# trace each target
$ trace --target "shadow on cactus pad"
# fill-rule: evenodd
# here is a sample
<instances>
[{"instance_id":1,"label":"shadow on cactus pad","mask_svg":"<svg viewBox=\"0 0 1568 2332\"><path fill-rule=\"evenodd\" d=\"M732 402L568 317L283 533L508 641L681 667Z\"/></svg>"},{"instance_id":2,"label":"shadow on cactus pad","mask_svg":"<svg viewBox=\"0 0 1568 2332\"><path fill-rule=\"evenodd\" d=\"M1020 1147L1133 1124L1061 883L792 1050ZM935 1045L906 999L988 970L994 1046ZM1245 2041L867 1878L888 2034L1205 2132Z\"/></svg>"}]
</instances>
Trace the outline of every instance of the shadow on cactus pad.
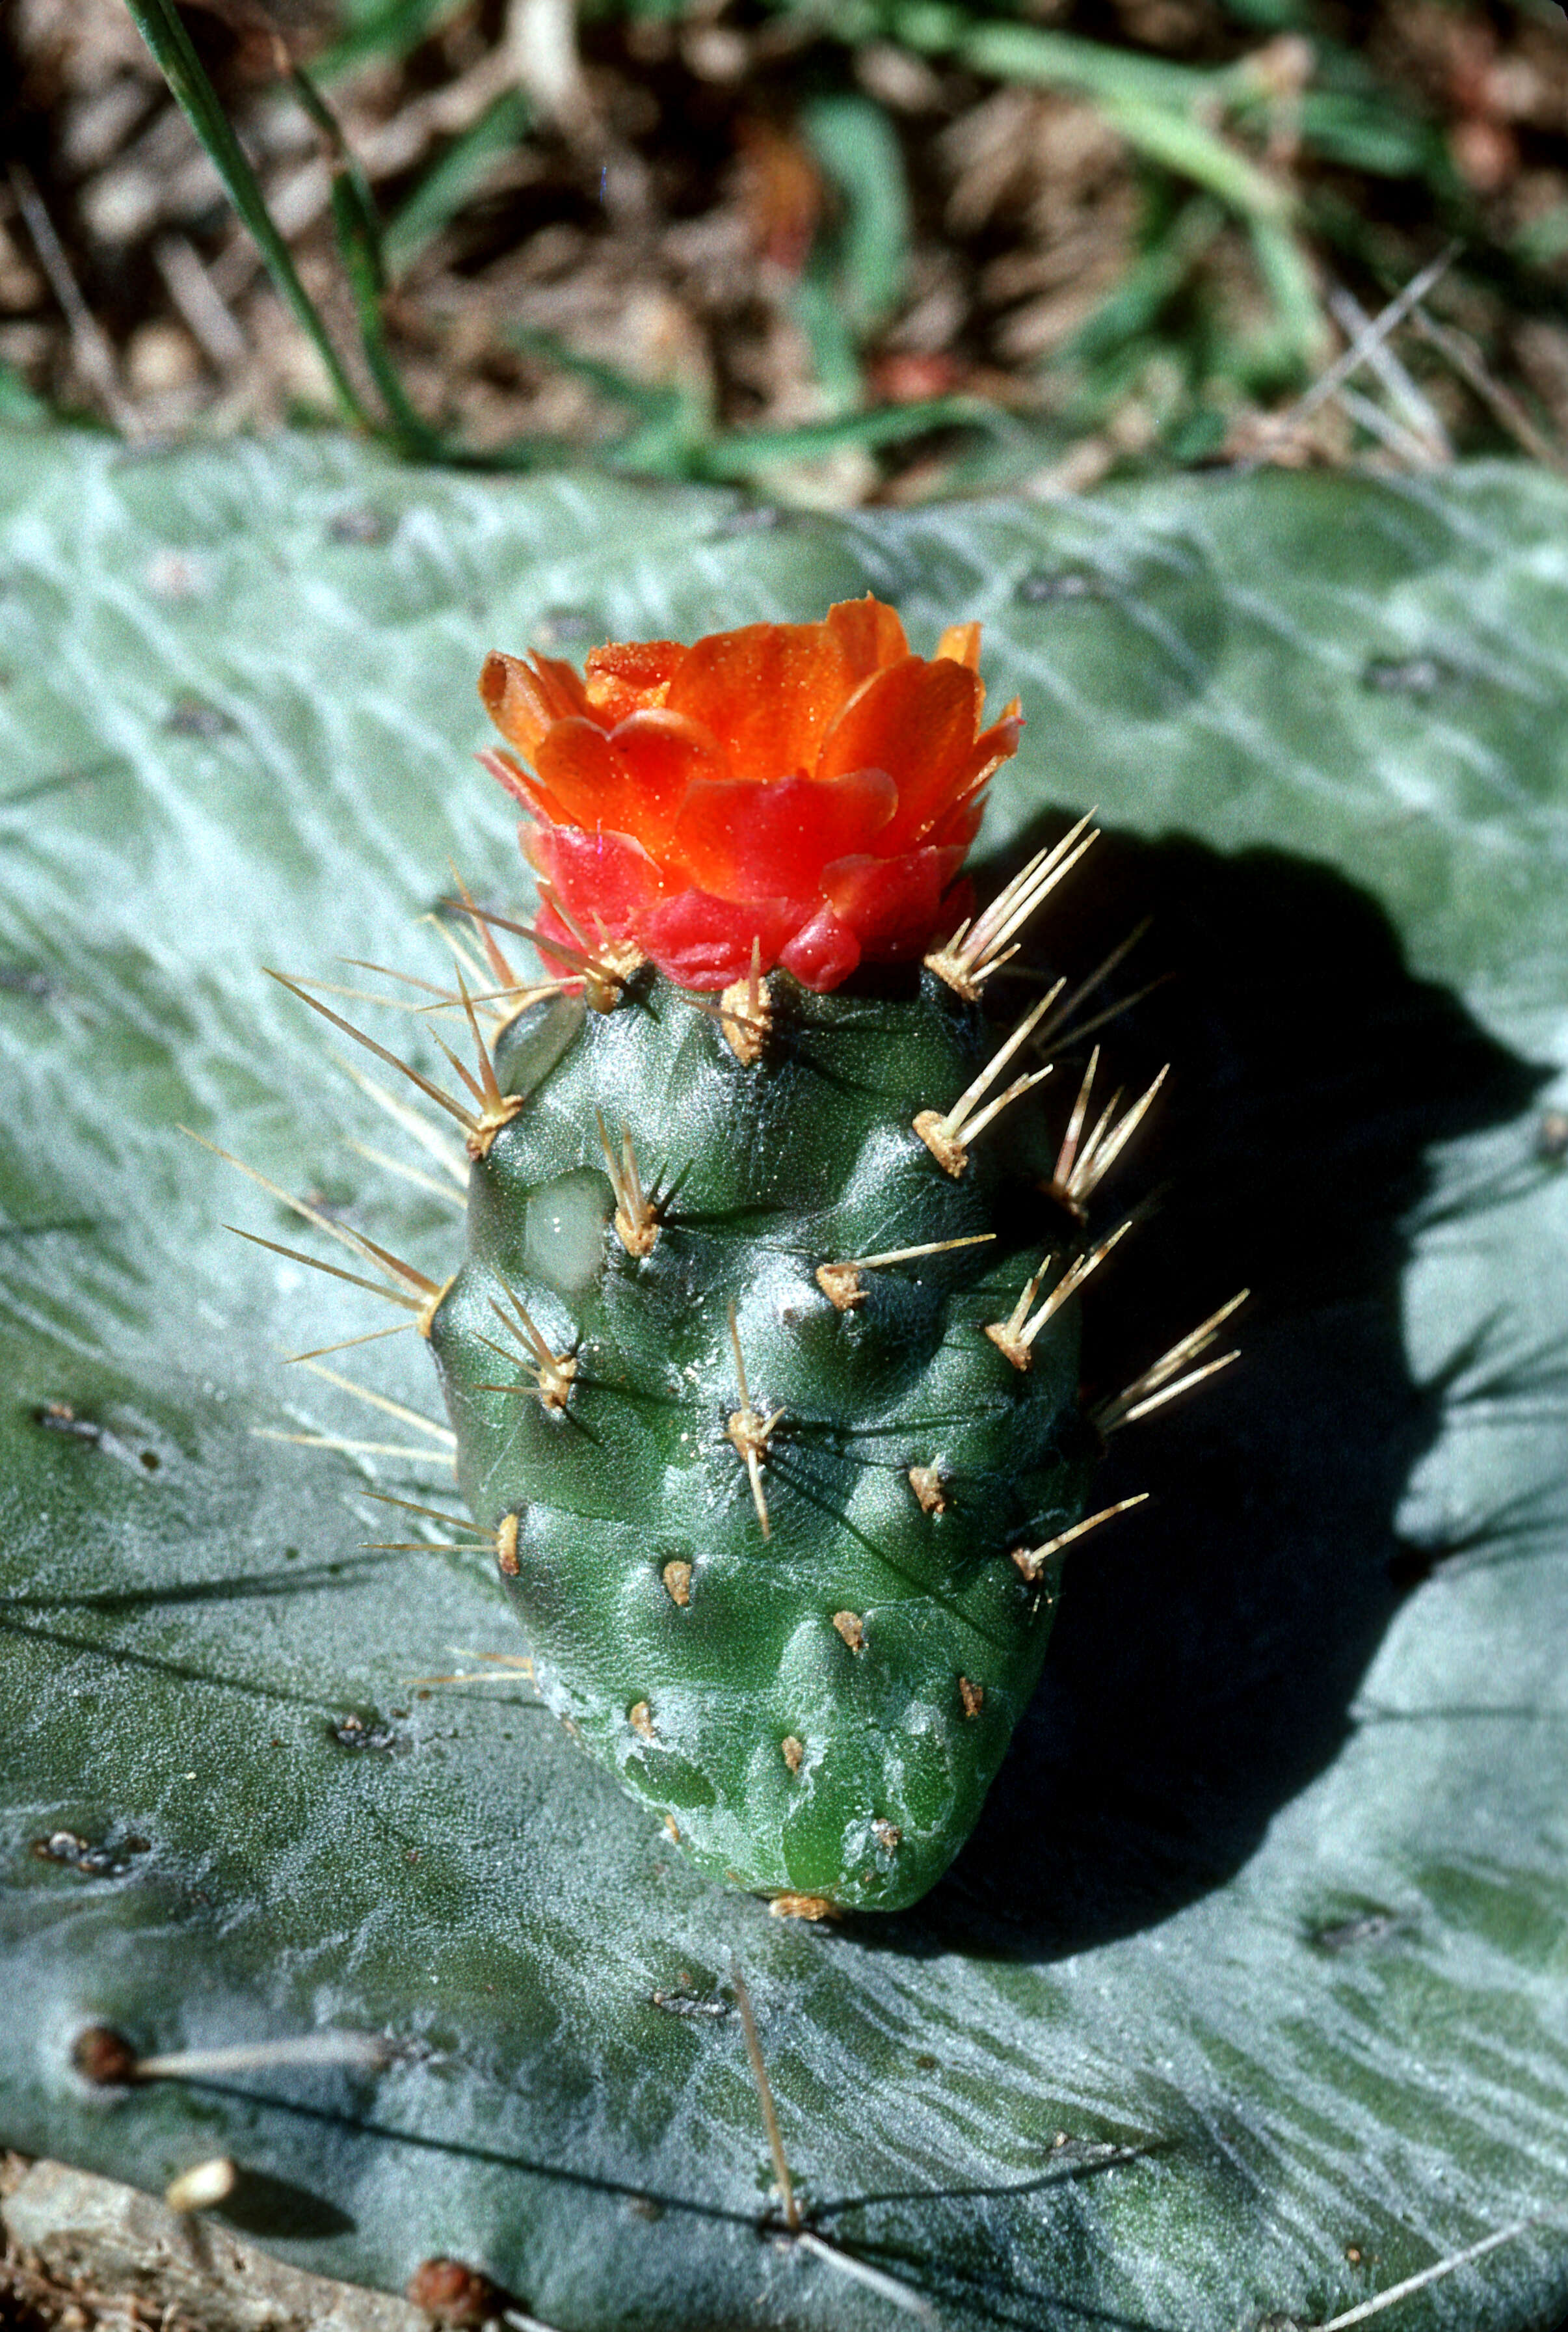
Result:
<instances>
[{"instance_id":1,"label":"shadow on cactus pad","mask_svg":"<svg viewBox=\"0 0 1568 2332\"><path fill-rule=\"evenodd\" d=\"M891 2301L775 2235L770 2165L730 1973L742 1964L789 2160L815 2228L925 2297L946 2332L1326 2324L1503 2230L1506 2244L1399 2300L1397 2332L1537 2332L1565 2308L1568 1549L1562 1338L1568 1310L1568 1084L1538 1090L1536 1061L1568 1063L1568 489L1544 473L1496 464L1414 479L1273 474L1146 483L1071 505L997 503L757 524L729 498L597 479L429 476L327 436L155 453L43 430L0 446L0 1047L9 1104L0 1121L0 2140L158 2190L219 2152L260 2182L269 2249L393 2291L437 2255L481 2270L561 2332L890 2332ZM1108 829L1041 939L1078 976L1152 912L1114 992L1173 975L1105 1031L1104 1091L1176 1066L1103 1208L1161 1198L1085 1301L1091 1378L1114 1391L1245 1280L1235 1368L1114 1440L1104 1484L1155 1498L1070 1553L1046 1685L972 1846L914 1916L804 1926L708 1882L570 1742L531 1694L489 1554L378 1495L458 1513L425 1347L409 1333L286 1369L279 1360L385 1327L364 1292L226 1235L225 1220L295 1247L313 1234L177 1122L445 1275L458 1224L416 1149L257 966L363 986L335 954L450 978L429 914L458 865L479 895L530 912L514 831L468 757L483 738L472 683L487 647L698 635L718 624L806 618L873 588L927 646L956 616L984 620L987 683L1028 715L987 816L991 848L1021 853L1051 804ZM139 2056L259 2048L248 2069L91 2088L72 2057L83 2027L111 2026ZM388 2043L375 2065L265 2057L316 2036Z\"/></svg>"},{"instance_id":2,"label":"shadow on cactus pad","mask_svg":"<svg viewBox=\"0 0 1568 2332\"><path fill-rule=\"evenodd\" d=\"M1241 1363L1113 1448L1101 1484L1106 1500L1148 1487L1152 1500L1135 1520L1071 1557L1047 1671L970 1843L939 1892L900 1923L899 1942L1055 1957L1153 1923L1232 1876L1255 1849L1272 1815L1331 1761L1348 1735L1356 1689L1415 1570L1396 1523L1407 1483L1437 1430L1443 1387L1411 1381L1400 1305L1410 1219L1431 1192L1430 1148L1516 1118L1548 1075L1494 1041L1450 991L1411 976L1397 935L1377 902L1330 869L1271 850L1225 856L1193 843L1105 835L1085 873L1078 941L1105 947L1146 918L1149 928L1118 982L1128 993L1161 982L1104 1032L1130 1091L1173 1060L1171 1085L1135 1164L1109 1190L1107 1220L1151 1191L1149 1215L1085 1312L1085 1377L1091 1395L1110 1391L1237 1284L1256 1291L1238 1324ZM1019 855L1056 838L1060 820L1031 828Z\"/></svg>"}]
</instances>

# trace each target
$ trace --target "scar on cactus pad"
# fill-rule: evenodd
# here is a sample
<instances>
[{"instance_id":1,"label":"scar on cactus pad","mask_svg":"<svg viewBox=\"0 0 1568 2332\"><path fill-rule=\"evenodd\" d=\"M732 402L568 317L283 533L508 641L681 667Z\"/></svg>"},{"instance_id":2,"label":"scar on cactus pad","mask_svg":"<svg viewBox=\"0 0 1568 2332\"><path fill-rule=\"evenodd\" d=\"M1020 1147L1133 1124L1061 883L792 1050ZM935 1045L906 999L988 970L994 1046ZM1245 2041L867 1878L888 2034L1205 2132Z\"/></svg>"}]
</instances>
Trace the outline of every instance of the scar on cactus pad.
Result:
<instances>
[{"instance_id":1,"label":"scar on cactus pad","mask_svg":"<svg viewBox=\"0 0 1568 2332\"><path fill-rule=\"evenodd\" d=\"M978 624L950 628L929 660L910 653L898 615L868 597L809 625L756 625L697 641L611 644L570 664L492 654L479 687L504 744L482 759L518 801L541 905L531 925L460 898L456 986L435 993L473 1045L473 1066L438 1037L461 1091L425 1077L292 980L288 987L415 1085L464 1135L468 1253L444 1284L300 1199L286 1202L350 1251L356 1266L321 1266L401 1305L431 1346L449 1411L459 1484L527 1636L535 1683L550 1707L708 1873L798 1914L903 1908L926 1893L966 1840L1038 1677L1067 1550L1138 1498L1085 1514L1104 1438L1233 1359L1209 1356L1238 1295L1093 1411L1079 1399L1077 1297L1132 1226L1091 1221L1099 1190L1159 1093L1100 1097L1100 1047L1057 1092L1048 1049L1086 1036L1059 980L1009 1024L990 1009L1026 925L1095 842L1088 818L1032 859L978 916L961 871L995 769L1017 748L1018 705L984 723ZM533 944L544 973L524 979L504 951L513 934Z\"/></svg>"}]
</instances>

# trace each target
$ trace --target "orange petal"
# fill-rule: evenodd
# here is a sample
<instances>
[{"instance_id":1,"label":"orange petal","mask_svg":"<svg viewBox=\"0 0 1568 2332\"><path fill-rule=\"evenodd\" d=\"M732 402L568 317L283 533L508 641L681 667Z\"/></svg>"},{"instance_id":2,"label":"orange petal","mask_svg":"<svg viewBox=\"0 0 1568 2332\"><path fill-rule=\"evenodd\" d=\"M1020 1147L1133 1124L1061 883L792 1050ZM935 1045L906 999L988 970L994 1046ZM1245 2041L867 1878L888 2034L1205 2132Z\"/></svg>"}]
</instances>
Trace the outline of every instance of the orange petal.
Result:
<instances>
[{"instance_id":1,"label":"orange petal","mask_svg":"<svg viewBox=\"0 0 1568 2332\"><path fill-rule=\"evenodd\" d=\"M688 789L697 779L716 779L724 775L724 764L717 740L700 723L666 710L650 709L635 712L613 729L610 741L617 761L628 777L634 828L647 847L656 851L665 843Z\"/></svg>"},{"instance_id":2,"label":"orange petal","mask_svg":"<svg viewBox=\"0 0 1568 2332\"><path fill-rule=\"evenodd\" d=\"M496 651L487 656L480 676L479 690L488 713L502 735L530 761L553 716L536 675L522 660Z\"/></svg>"},{"instance_id":3,"label":"orange petal","mask_svg":"<svg viewBox=\"0 0 1568 2332\"><path fill-rule=\"evenodd\" d=\"M839 643L852 683L856 683L884 667L898 663L910 653L904 627L896 611L868 594L860 600L838 603L830 608L826 621L827 629Z\"/></svg>"},{"instance_id":4,"label":"orange petal","mask_svg":"<svg viewBox=\"0 0 1568 2332\"><path fill-rule=\"evenodd\" d=\"M553 718L563 719L576 715L591 717L592 712L582 679L572 665L563 660L550 658L534 650L531 657L535 680L541 697Z\"/></svg>"},{"instance_id":5,"label":"orange petal","mask_svg":"<svg viewBox=\"0 0 1568 2332\"><path fill-rule=\"evenodd\" d=\"M482 767L496 779L532 818L542 817L553 823L565 822L565 813L562 808L512 756L500 750L486 749L476 756Z\"/></svg>"},{"instance_id":6,"label":"orange petal","mask_svg":"<svg viewBox=\"0 0 1568 2332\"><path fill-rule=\"evenodd\" d=\"M620 722L640 710L663 706L672 675L688 651L681 642L659 641L607 644L590 651L586 659L586 693L589 704L611 724Z\"/></svg>"},{"instance_id":7,"label":"orange petal","mask_svg":"<svg viewBox=\"0 0 1568 2332\"><path fill-rule=\"evenodd\" d=\"M607 826L617 831L636 831L636 817L625 774L606 731L588 718L575 716L552 722L532 756L540 782L563 808L569 824L588 828Z\"/></svg>"},{"instance_id":8,"label":"orange petal","mask_svg":"<svg viewBox=\"0 0 1568 2332\"><path fill-rule=\"evenodd\" d=\"M695 884L718 895L741 899L811 895L824 862L868 848L897 808L897 793L890 778L881 769L860 770L827 784L798 777L770 784L740 780L700 781L691 786L671 836L670 848Z\"/></svg>"},{"instance_id":9,"label":"orange petal","mask_svg":"<svg viewBox=\"0 0 1568 2332\"><path fill-rule=\"evenodd\" d=\"M942 635L936 652L938 658L955 661L976 672L979 667L982 626L979 621L970 621L947 627Z\"/></svg>"},{"instance_id":10,"label":"orange petal","mask_svg":"<svg viewBox=\"0 0 1568 2332\"><path fill-rule=\"evenodd\" d=\"M844 649L827 625L758 625L705 637L692 647L672 680L667 708L700 722L714 734L734 777L764 780L792 776L813 767L822 734L848 691L850 681Z\"/></svg>"},{"instance_id":11,"label":"orange petal","mask_svg":"<svg viewBox=\"0 0 1568 2332\"><path fill-rule=\"evenodd\" d=\"M881 843L884 851L914 842L946 805L961 779L973 750L979 683L968 667L946 659L929 663L912 657L877 675L847 703L825 740L818 765L818 778L828 779L855 769L879 768L891 774L900 791L898 814Z\"/></svg>"}]
</instances>

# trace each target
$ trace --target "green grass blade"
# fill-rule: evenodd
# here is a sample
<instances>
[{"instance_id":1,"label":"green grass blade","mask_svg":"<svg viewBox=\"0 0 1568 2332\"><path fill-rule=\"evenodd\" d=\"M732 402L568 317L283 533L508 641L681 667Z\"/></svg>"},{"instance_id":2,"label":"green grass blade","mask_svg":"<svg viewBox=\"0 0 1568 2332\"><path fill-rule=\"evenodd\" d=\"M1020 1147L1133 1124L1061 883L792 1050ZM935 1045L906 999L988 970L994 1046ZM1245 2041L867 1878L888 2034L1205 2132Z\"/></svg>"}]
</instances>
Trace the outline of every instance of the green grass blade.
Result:
<instances>
[{"instance_id":1,"label":"green grass blade","mask_svg":"<svg viewBox=\"0 0 1568 2332\"><path fill-rule=\"evenodd\" d=\"M809 346L813 373L832 415L854 412L863 402L863 379L856 341L840 294L838 272L830 253L819 248L814 253L789 298L790 311Z\"/></svg>"},{"instance_id":2,"label":"green grass blade","mask_svg":"<svg viewBox=\"0 0 1568 2332\"><path fill-rule=\"evenodd\" d=\"M560 368L650 422L665 421L679 399L679 392L670 387L642 381L607 362L575 350L550 332L525 325L510 328L507 337L517 349Z\"/></svg>"},{"instance_id":3,"label":"green grass blade","mask_svg":"<svg viewBox=\"0 0 1568 2332\"><path fill-rule=\"evenodd\" d=\"M426 36L457 11L460 0L384 0L384 5L372 7L356 22L350 23L337 41L317 57L314 68L318 80L328 83L368 62L396 63L411 53Z\"/></svg>"},{"instance_id":4,"label":"green grass blade","mask_svg":"<svg viewBox=\"0 0 1568 2332\"><path fill-rule=\"evenodd\" d=\"M519 144L532 124L532 109L522 91L503 91L425 175L386 226L383 244L387 266L394 279L403 273L483 186L495 162Z\"/></svg>"},{"instance_id":5,"label":"green grass blade","mask_svg":"<svg viewBox=\"0 0 1568 2332\"><path fill-rule=\"evenodd\" d=\"M876 330L900 304L907 282L911 234L910 202L902 148L885 110L863 94L849 92L822 95L805 107L800 123L817 163L842 199L845 214L837 251L845 311L852 328L863 334Z\"/></svg>"},{"instance_id":6,"label":"green grass blade","mask_svg":"<svg viewBox=\"0 0 1568 2332\"><path fill-rule=\"evenodd\" d=\"M951 397L897 406L884 406L849 416L792 426L731 433L715 441L705 454L702 475L717 482L745 478L779 464L820 459L852 446L873 447L951 426L984 427L1006 419L995 408L970 397Z\"/></svg>"},{"instance_id":7,"label":"green grass blade","mask_svg":"<svg viewBox=\"0 0 1568 2332\"><path fill-rule=\"evenodd\" d=\"M1250 222L1284 223L1292 206L1286 188L1237 148L1198 120L1164 106L1136 100L1121 100L1104 106L1107 119L1140 154L1209 191Z\"/></svg>"},{"instance_id":8,"label":"green grass blade","mask_svg":"<svg viewBox=\"0 0 1568 2332\"><path fill-rule=\"evenodd\" d=\"M425 422L412 405L387 341L379 301L383 281L378 238L368 225L366 207L350 173L340 169L333 175L331 205L335 231L355 307L366 364L388 412L395 438L403 453L426 459L440 459L447 450L442 434Z\"/></svg>"},{"instance_id":9,"label":"green grass blade","mask_svg":"<svg viewBox=\"0 0 1568 2332\"><path fill-rule=\"evenodd\" d=\"M1146 104L1184 112L1222 98L1232 84L1229 72L1183 66L1113 48L1109 44L1005 20L977 20L966 11L925 0L906 0L889 14L889 31L894 38L922 51L951 53L972 69L999 80L1075 91L1105 105Z\"/></svg>"},{"instance_id":10,"label":"green grass blade","mask_svg":"<svg viewBox=\"0 0 1568 2332\"><path fill-rule=\"evenodd\" d=\"M320 316L300 279L286 242L272 219L262 188L171 0L126 0L129 12L171 91L219 175L235 211L256 243L278 292L322 359L341 412L353 424L372 431L377 425L359 397L332 342Z\"/></svg>"}]
</instances>

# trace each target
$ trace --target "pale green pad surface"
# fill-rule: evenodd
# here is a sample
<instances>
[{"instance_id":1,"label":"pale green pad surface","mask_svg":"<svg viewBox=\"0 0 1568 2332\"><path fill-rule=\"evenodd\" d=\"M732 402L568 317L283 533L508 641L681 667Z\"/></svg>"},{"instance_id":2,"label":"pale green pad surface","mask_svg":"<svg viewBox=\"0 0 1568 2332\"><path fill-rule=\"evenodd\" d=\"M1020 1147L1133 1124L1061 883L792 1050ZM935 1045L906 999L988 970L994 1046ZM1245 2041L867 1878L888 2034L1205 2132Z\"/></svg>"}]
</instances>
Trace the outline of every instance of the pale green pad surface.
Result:
<instances>
[{"instance_id":1,"label":"pale green pad surface","mask_svg":"<svg viewBox=\"0 0 1568 2332\"><path fill-rule=\"evenodd\" d=\"M1568 1184L1535 1150L1568 1045L1568 491L1506 467L1401 484L1271 474L1147 490L1067 510L985 508L755 524L717 496L418 476L329 440L123 459L100 440L33 435L0 444L0 987L5 1649L0 1670L0 2136L148 2184L222 2149L250 2171L248 2223L310 2266L392 2285L436 2250L482 2262L563 2329L889 2325L889 2303L756 2238L769 2172L737 2018L727 2011L730 1954L749 1972L789 2148L823 2228L932 2296L949 2326L1227 2327L1275 2309L1319 2319L1563 2193L1568 2125L1568 1550L1562 1447ZM457 1218L342 1144L348 1135L413 1161L258 961L375 986L330 959L365 956L441 977L440 941L409 924L445 890L447 854L496 896L523 897L503 801L466 760L483 734L472 683L482 651L808 616L870 585L899 604L923 648L949 619L984 617L990 683L1027 699L1025 748L998 786L992 847L1096 801L1111 833L1048 937L1076 971L1152 910L1142 977L1177 973L1114 1032L1118 1078L1176 1051L1179 1072L1144 1162L1165 1200L1085 1319L1090 1374L1127 1374L1243 1278L1257 1285L1243 1362L1186 1414L1128 1437L1110 1482L1157 1498L1069 1574L1042 1688L970 1849L916 1913L808 1933L710 1887L515 1685L419 1686L516 1644L487 1559L356 1551L418 1530L362 1491L440 1492L442 1466L257 1439L255 1427L416 1444L419 1432L274 1358L380 1324L368 1300L224 1235L224 1218L294 1244L284 1212L172 1129L182 1117L277 1177L359 1202L400 1249L437 1265ZM68 2069L72 2034L101 2016L149 2049L352 2025L424 2044L383 2075L276 2073L98 2098ZM1550 2325L1568 2301L1568 2233L1532 2234L1390 2313L1401 2331ZM427 1358L408 1336L329 1363L428 1410ZM62 1827L109 1847L118 1876L35 1858L30 1842ZM104 1428L95 1440L34 1421L51 1400ZM1093 2147L1119 2138L1148 2149L1110 2168Z\"/></svg>"}]
</instances>

